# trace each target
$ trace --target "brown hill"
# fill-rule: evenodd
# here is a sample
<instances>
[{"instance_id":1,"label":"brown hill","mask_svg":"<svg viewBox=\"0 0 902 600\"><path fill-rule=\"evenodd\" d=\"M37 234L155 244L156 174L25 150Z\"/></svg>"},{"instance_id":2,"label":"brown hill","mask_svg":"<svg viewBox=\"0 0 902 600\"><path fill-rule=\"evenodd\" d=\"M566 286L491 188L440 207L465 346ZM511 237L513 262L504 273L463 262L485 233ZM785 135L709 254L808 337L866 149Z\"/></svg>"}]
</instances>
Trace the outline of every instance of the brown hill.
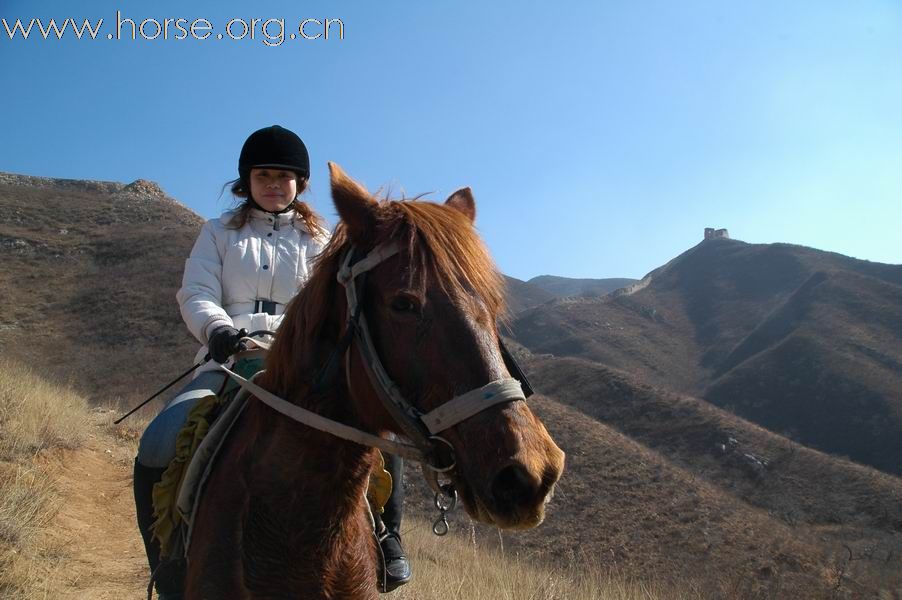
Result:
<instances>
[{"instance_id":1,"label":"brown hill","mask_svg":"<svg viewBox=\"0 0 902 600\"><path fill-rule=\"evenodd\" d=\"M512 277L504 276L507 288L507 303L510 314L514 315L525 310L554 299L555 296L541 288Z\"/></svg>"},{"instance_id":2,"label":"brown hill","mask_svg":"<svg viewBox=\"0 0 902 600\"><path fill-rule=\"evenodd\" d=\"M589 297L603 296L617 290L636 283L636 279L624 278L611 278L597 279L585 278L579 279L562 277L550 275L542 275L530 279L527 283L533 286L543 289L556 297L582 296Z\"/></svg>"},{"instance_id":3,"label":"brown hill","mask_svg":"<svg viewBox=\"0 0 902 600\"><path fill-rule=\"evenodd\" d=\"M896 473L902 473L902 308L902 266L872 263L812 249L782 244L754 245L732 240L709 240L686 252L635 285L601 299L564 299L523 312L513 323L513 335L533 352L585 358L633 373L645 381L680 392L700 396L778 432L789 432L800 442Z\"/></svg>"},{"instance_id":4,"label":"brown hill","mask_svg":"<svg viewBox=\"0 0 902 600\"><path fill-rule=\"evenodd\" d=\"M203 219L169 197L155 183L139 180L129 184L44 178L0 173L0 296L8 312L0 329L0 342L7 357L29 364L58 380L68 381L80 392L98 401L120 397L128 403L145 396L188 367L198 345L182 323L175 298L185 259L193 244Z\"/></svg>"}]
</instances>

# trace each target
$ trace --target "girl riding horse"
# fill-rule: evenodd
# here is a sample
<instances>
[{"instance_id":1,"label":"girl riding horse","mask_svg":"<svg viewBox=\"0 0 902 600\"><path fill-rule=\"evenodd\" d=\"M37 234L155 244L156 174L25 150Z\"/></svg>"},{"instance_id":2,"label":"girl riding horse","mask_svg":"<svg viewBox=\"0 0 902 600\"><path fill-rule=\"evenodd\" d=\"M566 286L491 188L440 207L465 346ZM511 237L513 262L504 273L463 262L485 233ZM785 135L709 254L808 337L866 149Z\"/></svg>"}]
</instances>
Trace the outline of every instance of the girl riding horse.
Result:
<instances>
[{"instance_id":1,"label":"girl riding horse","mask_svg":"<svg viewBox=\"0 0 902 600\"><path fill-rule=\"evenodd\" d=\"M395 444L394 450L420 459L436 492L459 498L472 518L503 528L524 529L541 524L555 484L563 471L564 455L526 403L518 367L501 342L497 323L504 311L504 283L474 229L475 202L468 188L452 194L444 205L414 201L378 201L331 163L332 197L342 221L318 260L310 280L290 304L257 385L242 383L253 395L220 451L195 513L188 548L186 596L189 600L301 598L308 600L375 600L378 550L364 493L388 431L404 435L413 444ZM450 481L440 486L434 470Z\"/></svg>"},{"instance_id":2,"label":"girl riding horse","mask_svg":"<svg viewBox=\"0 0 902 600\"><path fill-rule=\"evenodd\" d=\"M205 223L186 263L182 286L177 295L182 316L191 333L203 344L194 361L200 362L207 353L212 360L198 369L193 380L183 388L148 426L141 439L134 469L134 490L138 523L152 574L160 564L160 548L150 529L154 521L152 490L175 455L176 437L198 399L219 392L226 376L214 363L227 363L241 344L239 329L276 331L284 317L285 306L310 277L312 259L322 251L330 236L320 217L300 198L309 181L309 156L303 141L291 131L276 125L253 132L242 146L238 163L238 178L230 182L232 194L244 201L235 209ZM386 466L396 483L382 518L386 527L381 540L386 560L385 579L391 588L409 581L411 572L400 542L401 511L403 503L402 460L386 455ZM180 578L159 572L156 584L160 598L180 598L183 590Z\"/></svg>"}]
</instances>

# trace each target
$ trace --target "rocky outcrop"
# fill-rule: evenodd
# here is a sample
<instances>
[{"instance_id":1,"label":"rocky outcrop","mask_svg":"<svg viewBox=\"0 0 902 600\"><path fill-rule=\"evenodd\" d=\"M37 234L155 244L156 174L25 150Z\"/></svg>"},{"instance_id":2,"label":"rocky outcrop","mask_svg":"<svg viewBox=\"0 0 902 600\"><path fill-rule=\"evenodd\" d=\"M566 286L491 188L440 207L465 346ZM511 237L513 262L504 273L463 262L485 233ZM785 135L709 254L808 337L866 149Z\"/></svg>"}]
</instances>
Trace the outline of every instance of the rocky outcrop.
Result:
<instances>
[{"instance_id":1,"label":"rocky outcrop","mask_svg":"<svg viewBox=\"0 0 902 600\"><path fill-rule=\"evenodd\" d=\"M53 178L0 172L0 184L44 188L48 187L65 190L110 193L114 193L123 189L126 185L116 182L106 181Z\"/></svg>"}]
</instances>

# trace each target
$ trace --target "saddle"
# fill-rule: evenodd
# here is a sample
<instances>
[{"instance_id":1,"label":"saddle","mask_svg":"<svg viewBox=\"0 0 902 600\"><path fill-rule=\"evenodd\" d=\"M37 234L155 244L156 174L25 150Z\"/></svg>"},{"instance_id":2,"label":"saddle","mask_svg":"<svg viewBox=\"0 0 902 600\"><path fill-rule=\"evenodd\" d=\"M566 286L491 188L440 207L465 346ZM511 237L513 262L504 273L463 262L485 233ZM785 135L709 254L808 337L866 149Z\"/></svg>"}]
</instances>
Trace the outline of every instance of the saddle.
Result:
<instances>
[{"instance_id":1,"label":"saddle","mask_svg":"<svg viewBox=\"0 0 902 600\"><path fill-rule=\"evenodd\" d=\"M161 557L164 561L180 561L186 557L191 538L192 526L204 485L215 467L216 457L247 404L249 394L231 379L227 379L219 393L200 398L190 412L185 424L177 436L175 457L153 490L154 515L156 520L151 529L160 543ZM384 468L384 459L380 456L380 462L372 472L367 492L370 508L374 513L381 514L392 490L392 477ZM263 351L255 350L238 359L231 370L248 379L256 377L263 369Z\"/></svg>"},{"instance_id":2,"label":"saddle","mask_svg":"<svg viewBox=\"0 0 902 600\"><path fill-rule=\"evenodd\" d=\"M212 470L215 458L233 424L237 421L246 404L247 394L237 394L239 388L227 380L217 394L212 394L198 400L190 412L176 439L176 454L160 480L153 488L154 516L156 520L152 528L154 536L160 543L162 559L178 559L184 557L187 551L190 528L197 498L207 477ZM234 368L244 376L251 377L262 370L262 359L243 358L237 361Z\"/></svg>"}]
</instances>

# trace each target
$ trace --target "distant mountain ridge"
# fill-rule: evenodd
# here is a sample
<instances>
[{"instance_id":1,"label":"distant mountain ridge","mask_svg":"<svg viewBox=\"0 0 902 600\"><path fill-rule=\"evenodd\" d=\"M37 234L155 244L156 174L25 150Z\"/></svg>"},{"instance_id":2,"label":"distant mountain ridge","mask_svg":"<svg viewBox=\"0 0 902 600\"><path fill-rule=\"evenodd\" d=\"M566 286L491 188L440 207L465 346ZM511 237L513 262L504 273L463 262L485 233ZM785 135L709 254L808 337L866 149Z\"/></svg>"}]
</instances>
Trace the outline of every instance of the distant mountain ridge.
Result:
<instances>
[{"instance_id":1,"label":"distant mountain ridge","mask_svg":"<svg viewBox=\"0 0 902 600\"><path fill-rule=\"evenodd\" d=\"M554 295L543 289L518 279L504 275L506 286L508 310L511 315L516 314L525 310L554 299Z\"/></svg>"},{"instance_id":2,"label":"distant mountain ridge","mask_svg":"<svg viewBox=\"0 0 902 600\"><path fill-rule=\"evenodd\" d=\"M547 275L543 275L524 281L509 276L505 276L508 294L508 303L511 314L516 314L534 306L558 299L572 297L596 297L605 295L636 283L634 279L623 278L601 279L576 279Z\"/></svg>"},{"instance_id":3,"label":"distant mountain ridge","mask_svg":"<svg viewBox=\"0 0 902 600\"><path fill-rule=\"evenodd\" d=\"M526 283L543 289L556 297L579 296L591 297L596 296L602 296L624 287L634 284L638 280L626 278L586 279L588 278L577 279L548 275L541 275L530 279Z\"/></svg>"},{"instance_id":4,"label":"distant mountain ridge","mask_svg":"<svg viewBox=\"0 0 902 600\"><path fill-rule=\"evenodd\" d=\"M702 242L621 293L574 303L553 302L521 313L512 325L515 338L533 352L585 358L636 374L644 380L675 391L700 396L778 432L790 432L798 441L897 473L902 473L902 368L902 266L861 261L837 254L786 244L756 245L733 240L718 239Z\"/></svg>"}]
</instances>

